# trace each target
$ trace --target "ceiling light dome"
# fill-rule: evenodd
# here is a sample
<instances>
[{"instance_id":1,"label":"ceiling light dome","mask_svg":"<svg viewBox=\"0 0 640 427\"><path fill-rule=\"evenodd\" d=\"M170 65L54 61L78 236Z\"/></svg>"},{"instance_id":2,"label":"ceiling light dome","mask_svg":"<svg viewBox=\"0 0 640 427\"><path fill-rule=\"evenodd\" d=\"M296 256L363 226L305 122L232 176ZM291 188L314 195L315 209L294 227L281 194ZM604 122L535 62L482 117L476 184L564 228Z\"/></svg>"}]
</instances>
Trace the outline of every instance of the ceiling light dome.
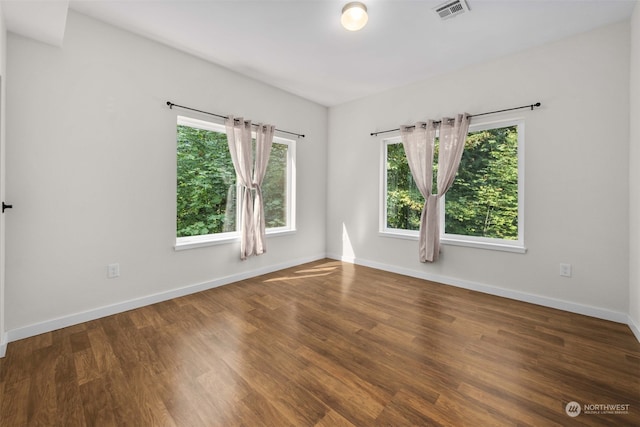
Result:
<instances>
[{"instance_id":1,"label":"ceiling light dome","mask_svg":"<svg viewBox=\"0 0 640 427\"><path fill-rule=\"evenodd\" d=\"M345 5L342 10L341 22L344 28L350 31L357 31L363 28L366 24L368 20L367 9L363 3L355 1L357 2L351 2Z\"/></svg>"}]
</instances>

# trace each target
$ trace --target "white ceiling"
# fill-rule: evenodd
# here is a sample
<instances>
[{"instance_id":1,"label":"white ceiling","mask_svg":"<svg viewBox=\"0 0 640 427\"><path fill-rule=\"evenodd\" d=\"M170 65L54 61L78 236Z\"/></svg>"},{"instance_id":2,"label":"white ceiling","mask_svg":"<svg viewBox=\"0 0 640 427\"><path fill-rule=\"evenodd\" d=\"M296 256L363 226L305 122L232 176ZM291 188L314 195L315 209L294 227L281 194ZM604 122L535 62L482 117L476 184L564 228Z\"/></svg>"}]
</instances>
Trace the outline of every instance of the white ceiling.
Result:
<instances>
[{"instance_id":1,"label":"white ceiling","mask_svg":"<svg viewBox=\"0 0 640 427\"><path fill-rule=\"evenodd\" d=\"M441 20L432 9L444 1L364 0L369 12L369 22L363 30L351 33L340 26L340 11L347 0L133 0L126 1L105 0L1 0L8 30L56 45L62 45L67 8L187 52L235 71L327 106L331 106L424 79L431 76L515 52L629 18L637 1L633 0L468 0L471 11L449 20Z\"/></svg>"},{"instance_id":2,"label":"white ceiling","mask_svg":"<svg viewBox=\"0 0 640 427\"><path fill-rule=\"evenodd\" d=\"M63 41L64 33L69 2L68 0L2 0L1 3L6 26L8 30L55 46L61 46Z\"/></svg>"}]
</instances>

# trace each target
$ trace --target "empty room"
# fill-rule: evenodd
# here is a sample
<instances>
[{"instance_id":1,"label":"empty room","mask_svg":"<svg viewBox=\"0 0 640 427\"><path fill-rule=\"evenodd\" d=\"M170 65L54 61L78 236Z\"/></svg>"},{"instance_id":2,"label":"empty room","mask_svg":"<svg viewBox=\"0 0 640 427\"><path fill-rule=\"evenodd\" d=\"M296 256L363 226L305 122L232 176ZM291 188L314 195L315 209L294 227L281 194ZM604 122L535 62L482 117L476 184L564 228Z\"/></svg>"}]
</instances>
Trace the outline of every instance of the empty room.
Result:
<instances>
[{"instance_id":1,"label":"empty room","mask_svg":"<svg viewBox=\"0 0 640 427\"><path fill-rule=\"evenodd\" d=\"M640 426L640 2L636 0L423 0L197 0L0 0L0 426Z\"/></svg>"}]
</instances>

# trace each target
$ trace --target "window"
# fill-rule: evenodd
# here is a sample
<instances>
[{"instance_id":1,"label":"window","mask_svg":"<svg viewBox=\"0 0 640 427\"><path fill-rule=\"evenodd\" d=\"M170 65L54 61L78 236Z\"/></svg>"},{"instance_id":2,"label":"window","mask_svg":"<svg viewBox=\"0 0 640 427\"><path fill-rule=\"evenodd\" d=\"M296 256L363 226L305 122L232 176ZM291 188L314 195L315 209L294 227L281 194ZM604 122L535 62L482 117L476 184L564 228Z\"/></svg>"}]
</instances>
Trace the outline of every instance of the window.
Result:
<instances>
[{"instance_id":1,"label":"window","mask_svg":"<svg viewBox=\"0 0 640 427\"><path fill-rule=\"evenodd\" d=\"M474 125L470 127L456 180L441 202L440 226L442 243L520 252L524 252L523 231L524 123L520 120ZM421 213L425 201L412 179L400 136L382 140L381 205L380 226L382 234L417 239ZM436 139L433 192L437 191L436 177L437 171L438 139Z\"/></svg>"},{"instance_id":2,"label":"window","mask_svg":"<svg viewBox=\"0 0 640 427\"><path fill-rule=\"evenodd\" d=\"M177 125L177 197L176 248L180 249L211 244L238 239L239 207L236 201L238 190L236 175L227 143L226 131L223 125L185 117L178 116ZM295 142L275 136L262 188L264 199L266 230L267 234L271 234L291 231L295 229L294 212Z\"/></svg>"}]
</instances>

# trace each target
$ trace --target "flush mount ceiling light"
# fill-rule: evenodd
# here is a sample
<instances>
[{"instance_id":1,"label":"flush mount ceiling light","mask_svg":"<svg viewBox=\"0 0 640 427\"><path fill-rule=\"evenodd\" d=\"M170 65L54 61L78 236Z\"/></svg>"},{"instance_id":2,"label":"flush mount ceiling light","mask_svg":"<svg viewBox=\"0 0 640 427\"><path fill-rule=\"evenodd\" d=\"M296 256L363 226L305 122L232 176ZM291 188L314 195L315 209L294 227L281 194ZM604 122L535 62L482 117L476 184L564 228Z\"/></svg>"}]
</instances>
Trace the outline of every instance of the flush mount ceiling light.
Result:
<instances>
[{"instance_id":1,"label":"flush mount ceiling light","mask_svg":"<svg viewBox=\"0 0 640 427\"><path fill-rule=\"evenodd\" d=\"M366 24L368 20L367 10L366 6L362 3L357 1L348 3L344 6L342 10L341 23L346 30L353 31L357 31L363 28Z\"/></svg>"}]
</instances>

